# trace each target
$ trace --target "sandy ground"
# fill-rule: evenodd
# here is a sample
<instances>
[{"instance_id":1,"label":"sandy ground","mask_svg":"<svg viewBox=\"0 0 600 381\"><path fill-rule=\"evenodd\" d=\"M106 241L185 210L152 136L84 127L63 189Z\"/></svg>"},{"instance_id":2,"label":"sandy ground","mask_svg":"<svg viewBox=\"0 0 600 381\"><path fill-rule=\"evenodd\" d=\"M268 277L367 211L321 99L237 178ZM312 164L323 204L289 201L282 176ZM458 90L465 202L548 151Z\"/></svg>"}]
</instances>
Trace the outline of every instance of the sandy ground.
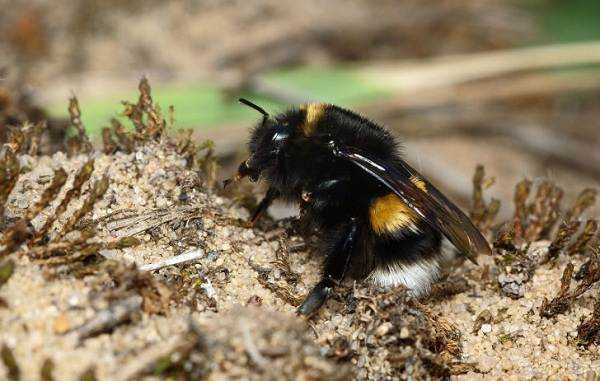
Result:
<instances>
[{"instance_id":1,"label":"sandy ground","mask_svg":"<svg viewBox=\"0 0 600 381\"><path fill-rule=\"evenodd\" d=\"M128 323L118 325L114 330L81 340L79 327L110 306L106 292L116 288L101 272L80 278L68 273L51 276L53 269L20 253L12 256L16 262L15 274L0 289L0 296L9 306L0 309L0 342L11 348L24 380L37 379L46 358L54 362L54 379L74 380L92 366L98 379L130 379L156 362L157 356L180 344L189 333L191 320L205 338L211 355L195 363L190 356L189 364L202 363L209 379L278 379L282 378L321 379L343 378L396 379L421 376L409 362L418 357L407 356L400 371L389 357L399 348L410 348L403 340L411 340L412 326L381 318L381 300L370 311L364 297L349 309L351 284L308 321L295 317L295 305L318 280L318 254L306 249L298 237L283 234L286 230L267 220L254 230L243 226L247 211L205 190L202 177L186 168L184 160L167 146L152 143L131 154L96 155L92 181L107 173L111 180L109 189L90 216L99 228L98 240L109 241L143 227L143 223L115 228L115 218L102 218L119 210L129 210L140 216L168 210L177 215L182 208L192 208L194 217L176 217L161 225L155 217L146 229L135 235L143 242L137 247L103 253L113 259L145 265L194 249L202 249L203 255L191 264L166 267L152 274L171 290L174 296L167 308L156 313L141 310ZM554 297L566 259L538 268L522 299L514 300L500 294L493 280L497 271L492 258L483 258L479 267L466 263L453 271L466 279L470 285L466 292L446 299L424 302L432 317L448 322L459 330L461 351L451 360L473 365L456 379L594 379L600 372L598 347L578 348L575 337L580 320L592 313L595 288L579 299L568 313L549 319L538 316L543 297ZM63 167L71 176L88 158L84 156L68 158L62 152L50 157L21 157L31 169L22 175L8 202L8 216L21 216L46 186L54 168ZM472 333L476 317L484 310L489 310L494 320ZM482 281L482 271L489 264L492 281ZM348 354L338 348L340 340L348 340ZM7 368L0 362L0 379L8 378ZM190 197L184 206L179 199L183 191Z\"/></svg>"}]
</instances>

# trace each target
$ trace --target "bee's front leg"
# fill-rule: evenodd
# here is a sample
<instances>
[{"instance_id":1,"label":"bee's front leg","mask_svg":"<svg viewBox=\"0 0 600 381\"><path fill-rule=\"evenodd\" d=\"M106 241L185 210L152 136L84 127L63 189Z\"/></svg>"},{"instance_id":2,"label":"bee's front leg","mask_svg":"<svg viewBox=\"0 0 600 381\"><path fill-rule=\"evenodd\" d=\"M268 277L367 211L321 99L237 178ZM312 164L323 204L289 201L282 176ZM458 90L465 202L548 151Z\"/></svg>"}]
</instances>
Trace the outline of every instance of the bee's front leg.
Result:
<instances>
[{"instance_id":1,"label":"bee's front leg","mask_svg":"<svg viewBox=\"0 0 600 381\"><path fill-rule=\"evenodd\" d=\"M307 316L311 315L319 309L324 303L332 291L334 286L342 280L348 268L359 230L358 226L359 222L357 218L351 218L350 222L344 233L327 257L324 272L322 279L311 291L297 310L299 314Z\"/></svg>"}]
</instances>

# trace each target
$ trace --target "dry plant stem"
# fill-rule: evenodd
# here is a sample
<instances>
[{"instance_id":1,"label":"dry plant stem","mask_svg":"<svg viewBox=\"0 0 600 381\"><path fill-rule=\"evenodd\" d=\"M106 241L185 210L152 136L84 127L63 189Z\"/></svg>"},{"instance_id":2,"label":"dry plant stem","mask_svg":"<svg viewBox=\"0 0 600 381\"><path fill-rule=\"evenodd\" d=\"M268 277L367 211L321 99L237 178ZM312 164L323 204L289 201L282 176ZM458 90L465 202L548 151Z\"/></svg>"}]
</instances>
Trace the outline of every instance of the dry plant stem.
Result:
<instances>
[{"instance_id":1,"label":"dry plant stem","mask_svg":"<svg viewBox=\"0 0 600 381\"><path fill-rule=\"evenodd\" d=\"M523 297L525 292L524 286L531 278L537 267L556 257L559 253L570 240L571 235L576 231L578 226L573 226L562 223L554 240L550 246L538 244L541 239L548 238L556 223L561 212L560 208L564 191L549 181L542 181L538 186L532 200L528 203L532 190L532 182L526 179L517 184L514 197L515 209L512 225L506 224L498 233L494 244L500 255L495 258L496 263L501 267L501 272L497 279L503 294L516 299Z\"/></svg>"},{"instance_id":2,"label":"dry plant stem","mask_svg":"<svg viewBox=\"0 0 600 381\"><path fill-rule=\"evenodd\" d=\"M545 298L540 309L540 316L548 318L568 311L574 301L600 280L600 262L595 252L588 266L588 270L584 277L573 291L570 290L570 284L573 277L574 266L570 262L565 268L561 281L561 288L558 294L553 300L549 301Z\"/></svg>"},{"instance_id":3,"label":"dry plant stem","mask_svg":"<svg viewBox=\"0 0 600 381\"><path fill-rule=\"evenodd\" d=\"M566 246L570 241L573 236L577 231L581 225L581 221L564 221L559 227L554 239L549 247L548 251L548 259L551 260L557 258L560 253Z\"/></svg>"},{"instance_id":4,"label":"dry plant stem","mask_svg":"<svg viewBox=\"0 0 600 381\"><path fill-rule=\"evenodd\" d=\"M472 207L470 215L471 219L476 226L480 225L482 220L485 213L485 202L483 198L483 183L485 175L485 171L483 165L477 165L475 173L473 177L473 184Z\"/></svg>"},{"instance_id":5,"label":"dry plant stem","mask_svg":"<svg viewBox=\"0 0 600 381\"><path fill-rule=\"evenodd\" d=\"M48 232L54 221L64 213L72 199L76 198L80 195L83 184L89 180L94 168L94 160L90 160L82 166L82 167L75 176L72 188L67 191L64 198L58 206L53 214L47 220L43 226L36 233L36 241L40 239Z\"/></svg>"},{"instance_id":6,"label":"dry plant stem","mask_svg":"<svg viewBox=\"0 0 600 381\"><path fill-rule=\"evenodd\" d=\"M70 241L51 242L45 245L41 246L35 246L27 249L26 254L30 259L44 259L49 258L53 256L59 255L63 255L68 252L76 250L81 247L85 245L87 240L91 238L91 234L89 235L83 235L77 239Z\"/></svg>"},{"instance_id":7,"label":"dry plant stem","mask_svg":"<svg viewBox=\"0 0 600 381\"><path fill-rule=\"evenodd\" d=\"M37 259L42 259L45 265L61 265L81 261L98 253L103 250L109 250L122 249L139 245L140 241L133 237L124 237L116 241L105 243L97 242L91 243L86 241L91 237L89 236L83 236L79 239L74 241L65 241L54 243L39 247L35 247L29 251L29 257ZM65 255L69 253L74 253L70 255Z\"/></svg>"},{"instance_id":8,"label":"dry plant stem","mask_svg":"<svg viewBox=\"0 0 600 381\"><path fill-rule=\"evenodd\" d=\"M204 256L204 251L201 249L196 249L187 252L167 259L162 261L141 266L139 268L140 271L154 271L160 269L164 267L186 263L191 262Z\"/></svg>"},{"instance_id":9,"label":"dry plant stem","mask_svg":"<svg viewBox=\"0 0 600 381\"><path fill-rule=\"evenodd\" d=\"M194 206L183 206L175 209L161 209L153 210L147 213L139 215L135 213L120 218L112 216L106 227L117 237L127 236L131 236L175 220L186 221L199 216L200 210Z\"/></svg>"},{"instance_id":10,"label":"dry plant stem","mask_svg":"<svg viewBox=\"0 0 600 381\"><path fill-rule=\"evenodd\" d=\"M482 165L478 165L475 172L473 179L472 207L470 215L473 222L480 230L483 234L487 233L493 224L494 220L498 213L500 208L500 201L492 198L489 203L486 203L483 197L483 190L491 186L494 182L494 178L485 178L485 170Z\"/></svg>"},{"instance_id":11,"label":"dry plant stem","mask_svg":"<svg viewBox=\"0 0 600 381\"><path fill-rule=\"evenodd\" d=\"M553 227L559 215L559 206L563 196L563 191L548 181L543 181L538 187L537 192L532 204L529 206L528 217L528 225L524 233L526 241L531 242L536 241L544 237Z\"/></svg>"},{"instance_id":12,"label":"dry plant stem","mask_svg":"<svg viewBox=\"0 0 600 381\"><path fill-rule=\"evenodd\" d=\"M524 233L524 227L525 223L528 213L526 206L526 201L530 193L532 184L530 180L525 179L518 183L515 189L514 202L515 206L514 223L514 230L515 240L519 241L523 239Z\"/></svg>"},{"instance_id":13,"label":"dry plant stem","mask_svg":"<svg viewBox=\"0 0 600 381\"><path fill-rule=\"evenodd\" d=\"M449 87L459 84L511 73L544 69L563 66L569 66L579 64L600 62L600 43L594 42L564 44L481 53L467 54L433 59L426 63L387 65L372 65L362 70L365 76L375 83L382 82L387 89L395 89L405 94L428 89Z\"/></svg>"},{"instance_id":14,"label":"dry plant stem","mask_svg":"<svg viewBox=\"0 0 600 381\"><path fill-rule=\"evenodd\" d=\"M57 196L67 180L68 176L64 169L60 168L60 169L54 171L53 179L50 185L46 188L33 208L28 209L24 218L25 220L30 221L33 219L51 203Z\"/></svg>"},{"instance_id":15,"label":"dry plant stem","mask_svg":"<svg viewBox=\"0 0 600 381\"><path fill-rule=\"evenodd\" d=\"M107 155L110 155L114 153L117 149L117 144L114 142L110 128L107 127L102 129L103 148L103 152Z\"/></svg>"},{"instance_id":16,"label":"dry plant stem","mask_svg":"<svg viewBox=\"0 0 600 381\"><path fill-rule=\"evenodd\" d=\"M597 190L590 188L586 188L580 193L572 206L567 213L566 220L575 220L581 217L582 214L596 202Z\"/></svg>"},{"instance_id":17,"label":"dry plant stem","mask_svg":"<svg viewBox=\"0 0 600 381\"><path fill-rule=\"evenodd\" d=\"M546 298L543 302L540 311L540 316L545 317L550 317L566 311L569 307L571 300L569 293L571 280L573 275L574 267L572 263L568 263L563 272L561 280L561 286L558 295L550 303Z\"/></svg>"},{"instance_id":18,"label":"dry plant stem","mask_svg":"<svg viewBox=\"0 0 600 381\"><path fill-rule=\"evenodd\" d=\"M76 129L78 134L79 141L83 148L83 152L87 153L91 152L93 148L89 139L85 131L85 128L81 120L81 113L78 101L76 97L69 98L69 105L68 109L70 117L71 123Z\"/></svg>"},{"instance_id":19,"label":"dry plant stem","mask_svg":"<svg viewBox=\"0 0 600 381\"><path fill-rule=\"evenodd\" d=\"M577 328L577 336L580 345L587 346L591 344L600 342L600 297L597 297L595 303L593 312L591 316L587 319L583 320Z\"/></svg>"},{"instance_id":20,"label":"dry plant stem","mask_svg":"<svg viewBox=\"0 0 600 381\"><path fill-rule=\"evenodd\" d=\"M394 99L363 107L367 114L376 114L390 117L406 111L426 111L430 109L439 109L442 105L448 108L488 104L533 96L550 97L567 93L593 91L600 88L600 82L597 69L581 69L574 73L520 73L516 75L497 78L483 78L479 81L464 83L456 86L436 88L420 92L414 96L401 96ZM493 128L515 137L520 136L528 140L523 142L523 147L529 150L547 150L543 145L529 138L527 132L521 134L512 122L510 125L498 124ZM552 136L561 136L564 134L554 134L546 128L541 129ZM486 130L490 130L490 125L486 122ZM569 138L565 143L569 142L578 141Z\"/></svg>"},{"instance_id":21,"label":"dry plant stem","mask_svg":"<svg viewBox=\"0 0 600 381\"><path fill-rule=\"evenodd\" d=\"M30 238L31 234L31 230L26 221L22 219L19 219L7 229L4 235L3 240L1 243L5 248L0 252L0 258L10 254L16 250L21 244Z\"/></svg>"},{"instance_id":22,"label":"dry plant stem","mask_svg":"<svg viewBox=\"0 0 600 381\"><path fill-rule=\"evenodd\" d=\"M458 111L447 114L441 122L440 117L436 116L436 125L425 129L421 128L412 130L401 130L405 136L416 135L422 137L433 137L446 136L454 134L469 134L477 137L486 136L497 136L507 138L517 147L543 160L551 160L571 170L576 170L591 177L600 178L600 153L594 143L575 138L562 132L560 128L550 128L546 125L534 124L530 119L514 118L508 121L493 111L493 105L483 116L479 113L468 112L473 104L468 102L471 107L461 106ZM378 108L370 112L380 116L382 109ZM398 113L402 105L397 105L391 110ZM502 87L511 86L503 82L495 86ZM452 97L456 98L456 91L451 91ZM600 89L600 82L594 87ZM386 118L395 118L393 114ZM515 125L523 125L519 128L515 128ZM594 76L598 78L597 72Z\"/></svg>"},{"instance_id":23,"label":"dry plant stem","mask_svg":"<svg viewBox=\"0 0 600 381\"><path fill-rule=\"evenodd\" d=\"M595 220L588 220L585 225L582 232L577 239L567 250L568 255L583 254L588 249L590 242L595 235L598 227L598 222Z\"/></svg>"},{"instance_id":24,"label":"dry plant stem","mask_svg":"<svg viewBox=\"0 0 600 381\"><path fill-rule=\"evenodd\" d=\"M134 144L126 130L119 120L113 118L111 120L111 124L116 137L118 141L120 147L124 152L128 153L132 152L134 148Z\"/></svg>"},{"instance_id":25,"label":"dry plant stem","mask_svg":"<svg viewBox=\"0 0 600 381\"><path fill-rule=\"evenodd\" d=\"M112 304L106 309L98 312L93 318L89 320L81 326L72 331L76 334L80 342L86 339L112 330L118 326L131 320L133 314L137 312L141 311L142 301L142 297L138 295L134 295L125 299L117 301Z\"/></svg>"},{"instance_id":26,"label":"dry plant stem","mask_svg":"<svg viewBox=\"0 0 600 381\"><path fill-rule=\"evenodd\" d=\"M161 137L164 133L166 123L162 116L158 106L154 104L151 95L151 88L146 77L140 80L139 87L140 94L137 105L127 102L122 102L125 106L124 114L131 120L134 125L136 133L136 139L140 141L152 140L156 140ZM144 124L144 113L147 117Z\"/></svg>"},{"instance_id":27,"label":"dry plant stem","mask_svg":"<svg viewBox=\"0 0 600 381\"><path fill-rule=\"evenodd\" d=\"M39 149L41 141L41 137L43 133L47 128L47 121L44 120L37 123L34 127L30 138L30 142L28 154L31 156L37 156L39 152Z\"/></svg>"},{"instance_id":28,"label":"dry plant stem","mask_svg":"<svg viewBox=\"0 0 600 381\"><path fill-rule=\"evenodd\" d=\"M133 292L143 297L142 308L147 314L163 313L167 310L172 294L169 288L168 288L150 273L146 272L141 272L133 265L128 265L118 262L106 262L105 270L118 287L110 291L107 298L115 300L121 299L124 295L128 296Z\"/></svg>"},{"instance_id":29,"label":"dry plant stem","mask_svg":"<svg viewBox=\"0 0 600 381\"><path fill-rule=\"evenodd\" d=\"M154 105L151 95L151 88L146 77L143 77L139 85L140 96L138 104L144 112L146 112L148 116L147 125L147 135L154 138L163 134L164 133L165 123L160 113L157 109L158 105Z\"/></svg>"},{"instance_id":30,"label":"dry plant stem","mask_svg":"<svg viewBox=\"0 0 600 381\"><path fill-rule=\"evenodd\" d=\"M54 238L54 242L60 239L68 233L74 230L76 224L86 215L91 212L95 203L103 197L109 186L109 178L105 175L98 181L94 184L93 188L81 207L69 218L58 235Z\"/></svg>"},{"instance_id":31,"label":"dry plant stem","mask_svg":"<svg viewBox=\"0 0 600 381\"><path fill-rule=\"evenodd\" d=\"M14 127L9 130L9 137L7 145L6 143L7 148L16 154L18 154L25 143L26 137L23 131L28 129L30 125L26 121L22 128Z\"/></svg>"},{"instance_id":32,"label":"dry plant stem","mask_svg":"<svg viewBox=\"0 0 600 381\"><path fill-rule=\"evenodd\" d=\"M6 202L16 183L19 177L20 167L16 154L10 149L6 149L5 152L4 159L0 161L0 218L4 218L4 211Z\"/></svg>"}]
</instances>

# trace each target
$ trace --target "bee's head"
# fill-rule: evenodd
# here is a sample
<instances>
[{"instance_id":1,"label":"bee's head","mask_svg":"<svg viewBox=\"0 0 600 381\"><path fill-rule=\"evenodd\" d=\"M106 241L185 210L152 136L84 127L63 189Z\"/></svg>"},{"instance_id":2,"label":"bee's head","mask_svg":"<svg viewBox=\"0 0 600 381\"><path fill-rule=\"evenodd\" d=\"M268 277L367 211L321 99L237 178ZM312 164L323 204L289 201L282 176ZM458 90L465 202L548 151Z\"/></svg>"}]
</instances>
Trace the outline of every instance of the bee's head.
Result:
<instances>
[{"instance_id":1,"label":"bee's head","mask_svg":"<svg viewBox=\"0 0 600 381\"><path fill-rule=\"evenodd\" d=\"M273 118L262 108L247 100L242 98L240 102L258 111L263 115L262 119L254 129L249 142L249 147L250 155L248 159L240 164L239 168L234 180L238 180L246 176L252 181L257 181L262 171L274 168L277 164L286 145L292 133L293 128L285 118Z\"/></svg>"}]
</instances>

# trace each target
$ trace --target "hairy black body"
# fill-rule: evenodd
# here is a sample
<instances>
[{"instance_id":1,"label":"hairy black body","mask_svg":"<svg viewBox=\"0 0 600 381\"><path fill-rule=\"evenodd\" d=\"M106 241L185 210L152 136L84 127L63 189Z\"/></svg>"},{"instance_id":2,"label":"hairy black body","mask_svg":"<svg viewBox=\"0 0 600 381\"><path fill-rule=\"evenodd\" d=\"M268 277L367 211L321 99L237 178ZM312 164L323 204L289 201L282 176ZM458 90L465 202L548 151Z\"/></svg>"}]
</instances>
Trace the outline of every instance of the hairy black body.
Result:
<instances>
[{"instance_id":1,"label":"hairy black body","mask_svg":"<svg viewBox=\"0 0 600 381\"><path fill-rule=\"evenodd\" d=\"M488 249L487 244L471 224L466 217L432 186L402 160L397 142L391 134L381 126L348 110L325 104L308 104L271 118L260 107L244 102L264 113L264 119L253 131L249 144L250 158L240 165L237 178L248 175L252 179L264 178L269 183L269 190L252 218L254 222L273 200L280 199L299 204L301 211L300 219L320 233L324 247L324 262L322 279L298 309L301 314L310 314L324 302L336 283L347 277L361 280L367 278L386 286L404 285L417 294L425 293L437 276L443 256L441 249L444 234L459 246L472 246L470 242L476 242L475 249L458 247L469 254Z\"/></svg>"}]
</instances>

